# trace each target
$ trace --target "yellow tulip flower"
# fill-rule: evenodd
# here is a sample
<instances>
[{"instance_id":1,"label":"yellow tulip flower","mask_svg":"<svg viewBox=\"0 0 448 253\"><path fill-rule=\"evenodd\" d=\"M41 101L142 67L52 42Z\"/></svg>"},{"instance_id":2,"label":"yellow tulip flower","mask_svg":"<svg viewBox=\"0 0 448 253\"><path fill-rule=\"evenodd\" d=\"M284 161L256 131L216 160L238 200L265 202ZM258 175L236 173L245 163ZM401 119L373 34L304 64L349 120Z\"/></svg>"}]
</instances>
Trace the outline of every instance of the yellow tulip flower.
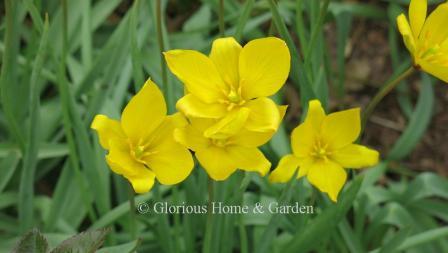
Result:
<instances>
[{"instance_id":1,"label":"yellow tulip flower","mask_svg":"<svg viewBox=\"0 0 448 253\"><path fill-rule=\"evenodd\" d=\"M232 113L245 108L249 110L249 115L244 128L252 131L261 132L275 132L280 124L282 113L274 102L267 97L276 93L284 84L288 76L290 68L290 54L285 42L280 39L272 37L252 40L242 48L233 37L215 39L209 56L193 50L172 50L164 53L168 67L184 84L188 93L178 101L176 107L188 117L218 119L226 121L225 117L233 117Z\"/></svg>"},{"instance_id":2,"label":"yellow tulip flower","mask_svg":"<svg viewBox=\"0 0 448 253\"><path fill-rule=\"evenodd\" d=\"M106 160L111 169L116 173L122 175L130 181L136 193L148 192L153 186L155 178L161 183L167 185L177 184L185 179L191 173L194 163L191 154L188 150L174 140L173 135L174 128L187 123L180 114L168 116L164 97L156 85L149 79L143 87L129 102L122 113L121 122L111 119L104 115L97 115L92 122L91 128L97 131L100 143L103 148L109 151Z\"/></svg>"},{"instance_id":3,"label":"yellow tulip flower","mask_svg":"<svg viewBox=\"0 0 448 253\"><path fill-rule=\"evenodd\" d=\"M327 193L332 200L336 202L339 193L346 181L347 176L344 168L360 168L372 166L378 163L379 156L378 152L363 146L353 143L361 132L360 113L359 108L347 110L326 115L319 101L315 100L310 101L307 116L304 122L294 129L291 136L291 143L293 154L284 156L280 161L277 167L270 175L269 180L272 182L287 182L294 174L298 167L297 179L306 175L310 183L316 187L322 192Z\"/></svg>"},{"instance_id":4,"label":"yellow tulip flower","mask_svg":"<svg viewBox=\"0 0 448 253\"><path fill-rule=\"evenodd\" d=\"M263 176L269 171L271 164L257 147L267 142L271 137L273 133L268 133L254 132L243 128L251 111L246 108L241 109L232 114L224 120L217 122L213 119L197 118L189 118L190 124L175 130L174 135L177 141L195 152L195 156L211 178L218 181L225 180L238 169L257 172Z\"/></svg>"},{"instance_id":5,"label":"yellow tulip flower","mask_svg":"<svg viewBox=\"0 0 448 253\"><path fill-rule=\"evenodd\" d=\"M448 22L448 3L444 3L440 5L427 17L427 0L411 0L409 8L409 22L404 14L398 15L397 20L398 28L403 37L405 45L411 54L416 68L420 68L445 82L448 82L448 30L447 26Z\"/></svg>"}]
</instances>

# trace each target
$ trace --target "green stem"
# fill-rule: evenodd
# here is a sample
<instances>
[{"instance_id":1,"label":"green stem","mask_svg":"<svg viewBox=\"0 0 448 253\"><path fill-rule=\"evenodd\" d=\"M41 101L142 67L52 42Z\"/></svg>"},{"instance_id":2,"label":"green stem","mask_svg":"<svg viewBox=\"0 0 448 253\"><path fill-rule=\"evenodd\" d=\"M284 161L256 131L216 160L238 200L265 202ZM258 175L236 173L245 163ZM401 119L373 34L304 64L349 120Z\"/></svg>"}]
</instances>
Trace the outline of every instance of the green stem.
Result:
<instances>
[{"instance_id":1,"label":"green stem","mask_svg":"<svg viewBox=\"0 0 448 253\"><path fill-rule=\"evenodd\" d=\"M164 58L163 55L164 50L165 52L164 40L162 24L163 20L162 19L162 9L161 0L156 0L156 14L157 32L157 36L160 53L160 60L162 75L162 86L163 92L168 101L170 101L168 89L167 71ZM170 106L170 103L168 103L168 106Z\"/></svg>"},{"instance_id":2,"label":"green stem","mask_svg":"<svg viewBox=\"0 0 448 253\"><path fill-rule=\"evenodd\" d=\"M367 107L364 111L362 117L362 129L363 129L370 118L373 112L377 106L387 94L389 94L393 89L397 87L398 84L402 81L408 77L413 73L414 73L415 69L412 65L405 71L401 74L395 78L394 78L384 85L378 92L370 102Z\"/></svg>"},{"instance_id":3,"label":"green stem","mask_svg":"<svg viewBox=\"0 0 448 253\"><path fill-rule=\"evenodd\" d=\"M136 221L135 202L135 197L134 190L131 184L129 184L129 195L130 213L130 228L131 236L132 240L138 239L137 238L137 232Z\"/></svg>"},{"instance_id":4,"label":"green stem","mask_svg":"<svg viewBox=\"0 0 448 253\"><path fill-rule=\"evenodd\" d=\"M224 0L220 0L219 3L219 27L220 37L224 37L225 35L224 15Z\"/></svg>"},{"instance_id":5,"label":"green stem","mask_svg":"<svg viewBox=\"0 0 448 253\"><path fill-rule=\"evenodd\" d=\"M211 246L212 234L214 223L214 215L212 212L212 204L214 197L214 184L213 180L209 178L208 185L208 204L207 219L206 228L203 246L202 252L208 253L211 252L210 248Z\"/></svg>"}]
</instances>

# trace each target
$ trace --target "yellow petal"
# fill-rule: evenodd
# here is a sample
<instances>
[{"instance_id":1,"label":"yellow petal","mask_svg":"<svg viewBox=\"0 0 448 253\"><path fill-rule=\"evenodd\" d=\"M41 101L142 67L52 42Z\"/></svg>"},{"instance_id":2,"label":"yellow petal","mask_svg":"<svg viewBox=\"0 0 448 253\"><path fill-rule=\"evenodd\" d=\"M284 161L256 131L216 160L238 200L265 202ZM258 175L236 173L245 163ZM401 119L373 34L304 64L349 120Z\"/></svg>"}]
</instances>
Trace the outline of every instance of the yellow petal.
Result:
<instances>
[{"instance_id":1,"label":"yellow petal","mask_svg":"<svg viewBox=\"0 0 448 253\"><path fill-rule=\"evenodd\" d=\"M203 136L203 133L199 131L192 126L190 125L189 125L182 128L175 129L174 133L174 137L177 142L190 149L194 151L207 148L210 144L209 140Z\"/></svg>"},{"instance_id":2,"label":"yellow petal","mask_svg":"<svg viewBox=\"0 0 448 253\"><path fill-rule=\"evenodd\" d=\"M168 117L154 133L154 137L148 144L148 150L145 150L150 154L143 158L145 162L155 174L158 181L163 184L168 185L176 184L184 180L190 173L194 165L194 163L190 151L179 143L174 140L174 130L178 127L182 127L183 122L181 121L182 117L180 114L175 114Z\"/></svg>"},{"instance_id":3,"label":"yellow petal","mask_svg":"<svg viewBox=\"0 0 448 253\"><path fill-rule=\"evenodd\" d=\"M322 124L321 135L324 141L325 141L329 144L331 149L336 149L347 145L355 141L359 135L361 130L360 113L360 108L356 108L333 113L326 116Z\"/></svg>"},{"instance_id":4,"label":"yellow petal","mask_svg":"<svg viewBox=\"0 0 448 253\"><path fill-rule=\"evenodd\" d=\"M444 66L431 63L428 62L424 60L420 60L419 63L420 67L426 72L440 79L446 83L448 83L448 63Z\"/></svg>"},{"instance_id":5,"label":"yellow petal","mask_svg":"<svg viewBox=\"0 0 448 253\"><path fill-rule=\"evenodd\" d=\"M148 80L143 87L129 102L122 113L121 126L128 137L135 142L146 139L162 122L165 119L167 110L164 97L158 87L150 80Z\"/></svg>"},{"instance_id":6,"label":"yellow petal","mask_svg":"<svg viewBox=\"0 0 448 253\"><path fill-rule=\"evenodd\" d=\"M414 58L415 58L416 52L416 44L412 31L405 15L403 14L402 14L397 17L397 23L399 31L402 34L404 43L406 47Z\"/></svg>"},{"instance_id":7,"label":"yellow petal","mask_svg":"<svg viewBox=\"0 0 448 253\"><path fill-rule=\"evenodd\" d=\"M133 177L129 177L127 178L130 182L135 192L141 194L145 193L149 191L150 191L154 184L155 178L155 174L149 170L147 170L143 172L145 173L140 174L137 176Z\"/></svg>"},{"instance_id":8,"label":"yellow petal","mask_svg":"<svg viewBox=\"0 0 448 253\"><path fill-rule=\"evenodd\" d=\"M340 149L336 150L331 154L330 159L336 162L345 168L354 168L352 169L370 167L376 165L379 159L379 153L374 150L361 145L354 144L350 144Z\"/></svg>"},{"instance_id":9,"label":"yellow petal","mask_svg":"<svg viewBox=\"0 0 448 253\"><path fill-rule=\"evenodd\" d=\"M176 108L183 113L188 117L192 117L215 118L220 118L224 116L227 112L226 106L222 104L218 103L214 103L208 104L203 102L192 94L188 94L183 97L177 101Z\"/></svg>"},{"instance_id":10,"label":"yellow petal","mask_svg":"<svg viewBox=\"0 0 448 253\"><path fill-rule=\"evenodd\" d=\"M206 103L212 103L217 101L220 99L225 99L229 89L221 78L219 73L214 64L208 57L196 51L190 50L171 50L164 53L166 61L172 73L178 77L187 87L187 90Z\"/></svg>"},{"instance_id":11,"label":"yellow petal","mask_svg":"<svg viewBox=\"0 0 448 253\"><path fill-rule=\"evenodd\" d=\"M409 16L410 24L414 37L414 38L418 38L421 30L424 24L426 19L427 9L427 0L411 0L409 8Z\"/></svg>"},{"instance_id":12,"label":"yellow petal","mask_svg":"<svg viewBox=\"0 0 448 253\"><path fill-rule=\"evenodd\" d=\"M315 161L314 160L312 157L308 157L300 160L300 165L297 176L297 179L299 179L307 175L309 171L309 170L313 165Z\"/></svg>"},{"instance_id":13,"label":"yellow petal","mask_svg":"<svg viewBox=\"0 0 448 253\"><path fill-rule=\"evenodd\" d=\"M269 177L269 181L275 183L284 183L289 181L294 174L298 167L300 163L299 159L293 155L287 155L282 157L279 163L276 168L272 171Z\"/></svg>"},{"instance_id":14,"label":"yellow petal","mask_svg":"<svg viewBox=\"0 0 448 253\"><path fill-rule=\"evenodd\" d=\"M227 179L232 173L236 171L237 167L233 161L233 160L229 159L229 155L225 149L213 146L208 147L210 148L198 150L195 154L199 162L206 171L211 178L217 181L221 181Z\"/></svg>"},{"instance_id":15,"label":"yellow petal","mask_svg":"<svg viewBox=\"0 0 448 253\"><path fill-rule=\"evenodd\" d=\"M421 31L419 39L423 44L427 44L431 46L442 43L443 41L447 39L448 35L448 31L447 27L448 21L448 3L443 3L436 8L428 17Z\"/></svg>"},{"instance_id":16,"label":"yellow petal","mask_svg":"<svg viewBox=\"0 0 448 253\"><path fill-rule=\"evenodd\" d=\"M99 138L100 143L103 148L105 149L109 149L109 140L113 138L126 138L119 121L111 119L104 115L96 115L93 121L92 120L91 128L97 131Z\"/></svg>"},{"instance_id":17,"label":"yellow petal","mask_svg":"<svg viewBox=\"0 0 448 253\"><path fill-rule=\"evenodd\" d=\"M129 146L127 142L117 139L113 139L109 142L110 144L110 149L109 153L106 157L106 160L112 171L120 175L122 175L130 181L136 193L144 193L149 191L152 187L154 183L154 178L155 176L153 172L146 168L143 164L136 161L130 156Z\"/></svg>"},{"instance_id":18,"label":"yellow petal","mask_svg":"<svg viewBox=\"0 0 448 253\"><path fill-rule=\"evenodd\" d=\"M304 122L294 129L291 134L291 145L293 152L293 154L299 157L303 158L309 156L312 151L317 138L318 129L315 129L311 123L312 122Z\"/></svg>"},{"instance_id":19,"label":"yellow petal","mask_svg":"<svg viewBox=\"0 0 448 253\"><path fill-rule=\"evenodd\" d=\"M253 172L258 172L262 176L266 175L270 168L271 164L266 158L262 152L256 148L250 148L235 146L231 146L226 149L229 155L229 159L231 159L239 169L246 171Z\"/></svg>"},{"instance_id":20,"label":"yellow petal","mask_svg":"<svg viewBox=\"0 0 448 253\"><path fill-rule=\"evenodd\" d=\"M121 175L130 176L138 175L140 170L145 168L143 164L135 160L131 155L130 146L127 140L123 139L111 139L109 142L110 149L106 159L112 170L116 173Z\"/></svg>"},{"instance_id":21,"label":"yellow petal","mask_svg":"<svg viewBox=\"0 0 448 253\"><path fill-rule=\"evenodd\" d=\"M293 152L296 156L301 157L305 157L309 155L312 150L314 145L316 141L317 136L321 128L322 123L325 118L325 112L319 100L311 100L309 103L308 109L305 121L293 130L291 137L291 144Z\"/></svg>"},{"instance_id":22,"label":"yellow petal","mask_svg":"<svg viewBox=\"0 0 448 253\"><path fill-rule=\"evenodd\" d=\"M242 94L245 99L270 96L276 93L284 84L288 76L290 68L290 55L289 50L284 41L280 39L272 37L253 40L246 44L242 50L240 56L239 65L240 81L240 85L242 89Z\"/></svg>"},{"instance_id":23,"label":"yellow petal","mask_svg":"<svg viewBox=\"0 0 448 253\"><path fill-rule=\"evenodd\" d=\"M244 147L258 147L265 144L266 143L270 140L275 133L274 131L268 132L258 132L250 131L246 129L242 129L241 131L234 135L235 136L230 137L229 142L236 145Z\"/></svg>"},{"instance_id":24,"label":"yellow petal","mask_svg":"<svg viewBox=\"0 0 448 253\"><path fill-rule=\"evenodd\" d=\"M253 131L264 132L271 132L277 130L281 120L279 108L271 99L263 97L258 98L247 102L245 105L246 108L250 109L250 113L245 127L249 130Z\"/></svg>"},{"instance_id":25,"label":"yellow petal","mask_svg":"<svg viewBox=\"0 0 448 253\"><path fill-rule=\"evenodd\" d=\"M320 129L321 126L324 119L326 115L324 110L319 100L310 100L309 103L307 114L305 121L310 123L316 129Z\"/></svg>"},{"instance_id":26,"label":"yellow petal","mask_svg":"<svg viewBox=\"0 0 448 253\"><path fill-rule=\"evenodd\" d=\"M166 136L166 139L156 147L150 150L155 154L148 156L145 160L149 166L149 168L155 173L157 179L161 184L170 185L179 183L186 179L191 172L193 168L194 164L190 151L177 142L175 142L172 136Z\"/></svg>"},{"instance_id":27,"label":"yellow petal","mask_svg":"<svg viewBox=\"0 0 448 253\"><path fill-rule=\"evenodd\" d=\"M240 109L232 112L227 116L214 125L210 127L204 132L204 136L208 138L218 139L222 139L227 138L234 135L242 129L246 122L249 116L249 109L245 108L240 108Z\"/></svg>"},{"instance_id":28,"label":"yellow petal","mask_svg":"<svg viewBox=\"0 0 448 253\"><path fill-rule=\"evenodd\" d=\"M319 160L310 167L308 172L307 177L310 183L316 187L322 192L327 193L332 201L337 202L337 198L339 193L346 181L347 176L345 170L339 165L329 160Z\"/></svg>"},{"instance_id":29,"label":"yellow petal","mask_svg":"<svg viewBox=\"0 0 448 253\"><path fill-rule=\"evenodd\" d=\"M242 47L238 43L233 37L229 37L225 38L221 38L214 40L210 54L210 58L214 63L218 70L224 82L236 88L238 86L239 78L238 67L239 57Z\"/></svg>"}]
</instances>

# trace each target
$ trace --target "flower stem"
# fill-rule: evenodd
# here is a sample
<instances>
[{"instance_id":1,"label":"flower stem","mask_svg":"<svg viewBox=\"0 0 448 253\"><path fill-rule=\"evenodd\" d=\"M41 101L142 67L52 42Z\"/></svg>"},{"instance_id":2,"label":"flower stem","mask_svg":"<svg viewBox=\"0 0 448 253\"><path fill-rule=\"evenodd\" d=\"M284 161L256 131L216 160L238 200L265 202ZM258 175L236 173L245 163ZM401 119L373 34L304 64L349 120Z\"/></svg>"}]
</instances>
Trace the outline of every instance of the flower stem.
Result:
<instances>
[{"instance_id":1,"label":"flower stem","mask_svg":"<svg viewBox=\"0 0 448 253\"><path fill-rule=\"evenodd\" d=\"M159 48L160 60L162 75L162 88L164 95L168 102L168 106L170 109L171 103L170 104L171 99L171 95L169 91L166 66L164 61L163 52L165 51L164 40L162 25L163 20L162 19L162 9L161 0L156 0L156 14L157 32L157 36Z\"/></svg>"},{"instance_id":2,"label":"flower stem","mask_svg":"<svg viewBox=\"0 0 448 253\"><path fill-rule=\"evenodd\" d=\"M211 247L212 234L214 223L214 215L212 212L212 204L214 197L214 184L213 180L209 178L208 185L208 203L207 218L206 229L204 239L202 252L206 253L211 252L210 246Z\"/></svg>"},{"instance_id":3,"label":"flower stem","mask_svg":"<svg viewBox=\"0 0 448 253\"><path fill-rule=\"evenodd\" d=\"M224 15L224 0L220 0L219 3L219 27L220 37L224 37L225 35Z\"/></svg>"},{"instance_id":4,"label":"flower stem","mask_svg":"<svg viewBox=\"0 0 448 253\"><path fill-rule=\"evenodd\" d=\"M136 222L135 203L135 199L134 190L131 184L129 184L129 191L128 189L129 195L130 213L130 225L131 239L133 240L137 239L137 231Z\"/></svg>"},{"instance_id":5,"label":"flower stem","mask_svg":"<svg viewBox=\"0 0 448 253\"><path fill-rule=\"evenodd\" d=\"M378 92L370 102L367 107L364 111L362 117L362 129L363 129L377 106L387 94L388 94L395 88L396 88L399 83L408 77L413 73L414 73L415 69L412 65L405 71L401 74L395 78L394 78L384 85Z\"/></svg>"}]
</instances>

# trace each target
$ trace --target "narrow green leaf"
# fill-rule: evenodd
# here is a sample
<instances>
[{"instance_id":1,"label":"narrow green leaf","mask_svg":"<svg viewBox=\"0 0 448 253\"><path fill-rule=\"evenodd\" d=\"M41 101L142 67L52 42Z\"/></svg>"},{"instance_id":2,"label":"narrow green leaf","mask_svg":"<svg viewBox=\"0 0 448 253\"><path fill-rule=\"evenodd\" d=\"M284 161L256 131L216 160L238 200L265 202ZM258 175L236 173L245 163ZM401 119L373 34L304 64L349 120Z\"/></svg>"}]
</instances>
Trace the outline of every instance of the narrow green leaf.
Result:
<instances>
[{"instance_id":1,"label":"narrow green leaf","mask_svg":"<svg viewBox=\"0 0 448 253\"><path fill-rule=\"evenodd\" d=\"M340 197L338 203L326 208L327 209L318 216L308 225L304 231L298 231L282 252L290 253L299 252L308 252L317 246L325 237L329 236L335 227L339 224L340 220L344 217L351 207L361 186L363 179L362 175L357 177L351 184L345 192Z\"/></svg>"},{"instance_id":2,"label":"narrow green leaf","mask_svg":"<svg viewBox=\"0 0 448 253\"><path fill-rule=\"evenodd\" d=\"M1 160L0 163L0 193L2 193L5 188L10 180L16 169L19 161L19 152L12 151L7 153L8 154L6 158Z\"/></svg>"},{"instance_id":3,"label":"narrow green leaf","mask_svg":"<svg viewBox=\"0 0 448 253\"><path fill-rule=\"evenodd\" d=\"M244 28L250 16L255 0L246 0L244 4L243 10L237 22L237 24L235 32L235 37L237 41L240 41L242 39Z\"/></svg>"},{"instance_id":4,"label":"narrow green leaf","mask_svg":"<svg viewBox=\"0 0 448 253\"><path fill-rule=\"evenodd\" d=\"M49 23L47 15L44 25L41 39L32 71L30 83L29 114L29 122L27 134L27 141L25 145L23 166L21 174L19 194L19 215L21 231L25 231L32 227L33 219L34 176L37 163L38 147L39 136L38 135L39 131L38 127L39 123L40 94L37 85L41 72L47 47Z\"/></svg>"},{"instance_id":5,"label":"narrow green leaf","mask_svg":"<svg viewBox=\"0 0 448 253\"><path fill-rule=\"evenodd\" d=\"M109 247L106 247L101 249L96 252L98 253L132 253L136 252L137 248L140 243L140 240L136 240L125 244Z\"/></svg>"},{"instance_id":6,"label":"narrow green leaf","mask_svg":"<svg viewBox=\"0 0 448 253\"><path fill-rule=\"evenodd\" d=\"M423 74L421 90L417 104L411 119L405 131L395 143L392 149L388 155L388 158L392 160L399 160L407 156L411 152L421 139L429 125L432 115L434 103L434 97L433 84L429 76L425 74Z\"/></svg>"}]
</instances>

